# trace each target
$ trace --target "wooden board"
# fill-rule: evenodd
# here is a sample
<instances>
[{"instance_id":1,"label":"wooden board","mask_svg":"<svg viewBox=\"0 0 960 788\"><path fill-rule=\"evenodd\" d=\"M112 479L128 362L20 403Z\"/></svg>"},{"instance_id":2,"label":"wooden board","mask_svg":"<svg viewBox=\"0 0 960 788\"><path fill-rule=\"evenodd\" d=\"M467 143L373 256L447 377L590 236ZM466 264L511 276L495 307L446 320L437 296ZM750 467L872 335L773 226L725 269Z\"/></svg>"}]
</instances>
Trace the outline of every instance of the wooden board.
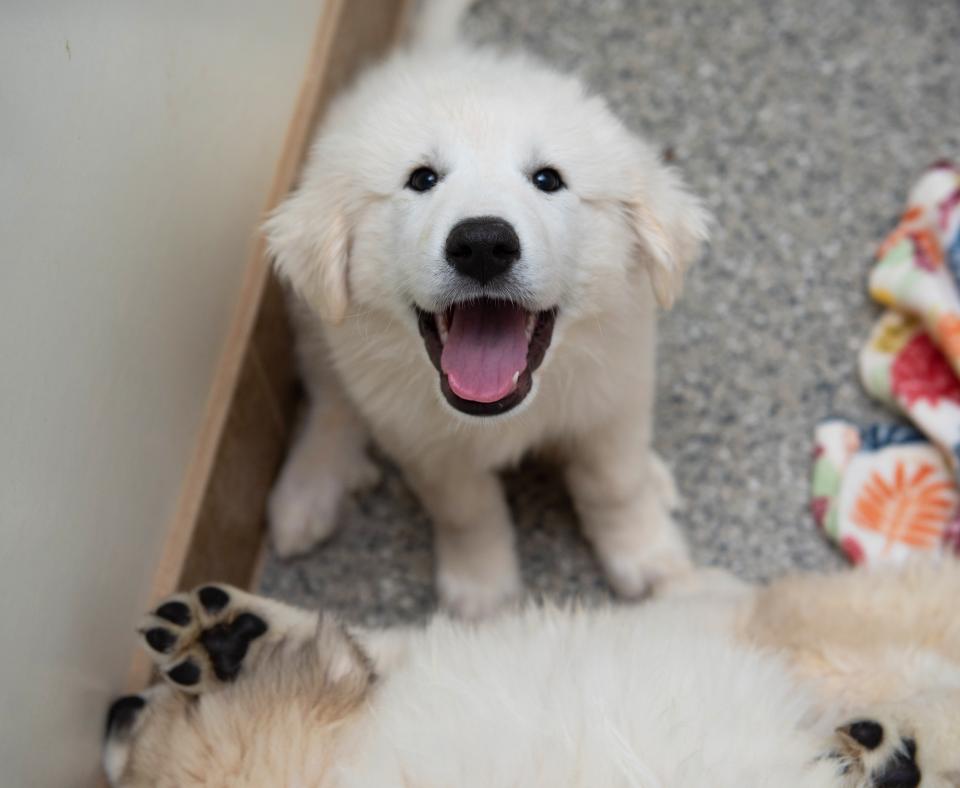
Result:
<instances>
[{"instance_id":1,"label":"wooden board","mask_svg":"<svg viewBox=\"0 0 960 788\"><path fill-rule=\"evenodd\" d=\"M291 434L297 401L292 339L281 285L273 278L263 239L258 237L246 266L239 298L205 408L204 417L152 585L151 601L211 579L248 587L257 569L263 546L265 502ZM296 183L314 131L332 97L363 67L380 58L395 42L406 24L411 0L322 0L322 11L305 76L267 200L264 215L276 207ZM132 665L128 683L133 691L140 688L149 680L149 661L139 652Z\"/></svg>"}]
</instances>

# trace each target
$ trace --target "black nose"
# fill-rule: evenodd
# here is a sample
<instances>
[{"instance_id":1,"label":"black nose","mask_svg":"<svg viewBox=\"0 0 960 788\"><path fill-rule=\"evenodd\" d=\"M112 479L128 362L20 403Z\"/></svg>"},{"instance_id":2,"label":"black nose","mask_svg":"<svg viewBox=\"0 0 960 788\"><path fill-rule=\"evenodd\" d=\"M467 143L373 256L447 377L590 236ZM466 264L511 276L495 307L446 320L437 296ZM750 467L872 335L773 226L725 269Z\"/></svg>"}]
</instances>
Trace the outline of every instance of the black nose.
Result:
<instances>
[{"instance_id":1,"label":"black nose","mask_svg":"<svg viewBox=\"0 0 960 788\"><path fill-rule=\"evenodd\" d=\"M464 220L455 225L448 235L445 245L445 259L460 273L484 284L503 274L520 256L520 241L512 226L505 220L494 217L478 217Z\"/></svg>"}]
</instances>

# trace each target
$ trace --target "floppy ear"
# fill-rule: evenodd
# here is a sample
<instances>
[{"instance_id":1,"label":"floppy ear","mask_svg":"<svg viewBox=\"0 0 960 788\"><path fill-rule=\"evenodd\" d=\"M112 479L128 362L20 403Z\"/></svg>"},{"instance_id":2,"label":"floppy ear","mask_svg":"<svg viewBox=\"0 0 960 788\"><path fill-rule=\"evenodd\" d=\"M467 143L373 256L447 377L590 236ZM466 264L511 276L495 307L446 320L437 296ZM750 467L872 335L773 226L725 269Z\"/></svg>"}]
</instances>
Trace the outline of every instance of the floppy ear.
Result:
<instances>
[{"instance_id":1,"label":"floppy ear","mask_svg":"<svg viewBox=\"0 0 960 788\"><path fill-rule=\"evenodd\" d=\"M679 176L671 168L652 162L644 168L643 183L636 190L635 196L626 203L627 215L636 236L640 252L648 269L654 294L661 307L670 308L682 290L684 272L699 255L703 242L707 239L710 217L698 199L689 193Z\"/></svg>"},{"instance_id":2,"label":"floppy ear","mask_svg":"<svg viewBox=\"0 0 960 788\"><path fill-rule=\"evenodd\" d=\"M347 272L350 242L346 218L335 184L314 185L308 182L283 202L263 225L269 250L274 258L274 266L279 274L290 282L294 289L324 320L334 323L342 322L349 302Z\"/></svg>"}]
</instances>

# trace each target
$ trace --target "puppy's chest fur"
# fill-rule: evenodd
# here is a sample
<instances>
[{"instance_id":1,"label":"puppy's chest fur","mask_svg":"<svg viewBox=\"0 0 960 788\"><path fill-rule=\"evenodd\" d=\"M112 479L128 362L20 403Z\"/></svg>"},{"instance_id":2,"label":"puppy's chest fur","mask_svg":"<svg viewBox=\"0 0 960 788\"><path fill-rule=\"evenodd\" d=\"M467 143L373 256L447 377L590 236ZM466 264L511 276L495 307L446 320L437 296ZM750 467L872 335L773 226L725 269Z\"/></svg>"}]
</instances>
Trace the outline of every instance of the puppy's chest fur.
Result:
<instances>
[{"instance_id":1,"label":"puppy's chest fur","mask_svg":"<svg viewBox=\"0 0 960 788\"><path fill-rule=\"evenodd\" d=\"M651 407L655 347L654 308L650 296L641 291L634 301L612 307L621 313L614 320L607 316L580 320L568 326L561 323L548 357L536 376L536 392L523 407L502 417L466 417L453 411L441 398L437 377L419 338L408 327L375 312L362 313L338 326L322 327L336 373L384 449L401 459L449 456L481 468L497 468L517 463L530 450L567 445L578 436L609 425L612 419L644 418Z\"/></svg>"}]
</instances>

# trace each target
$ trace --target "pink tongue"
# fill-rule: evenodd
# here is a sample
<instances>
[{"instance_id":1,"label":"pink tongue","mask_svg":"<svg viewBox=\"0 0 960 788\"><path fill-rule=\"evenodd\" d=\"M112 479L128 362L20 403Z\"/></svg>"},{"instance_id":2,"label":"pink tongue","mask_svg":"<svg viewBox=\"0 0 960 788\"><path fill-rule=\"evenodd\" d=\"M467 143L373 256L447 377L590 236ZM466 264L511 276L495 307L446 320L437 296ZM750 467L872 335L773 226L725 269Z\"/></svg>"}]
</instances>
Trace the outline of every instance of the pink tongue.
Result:
<instances>
[{"instance_id":1,"label":"pink tongue","mask_svg":"<svg viewBox=\"0 0 960 788\"><path fill-rule=\"evenodd\" d=\"M484 301L476 304L463 304L455 307L449 333L441 354L441 367L453 392L462 399L484 403L496 402L509 394L516 388L516 376L526 368L528 345L525 329L528 313L518 306L502 302Z\"/></svg>"}]
</instances>

